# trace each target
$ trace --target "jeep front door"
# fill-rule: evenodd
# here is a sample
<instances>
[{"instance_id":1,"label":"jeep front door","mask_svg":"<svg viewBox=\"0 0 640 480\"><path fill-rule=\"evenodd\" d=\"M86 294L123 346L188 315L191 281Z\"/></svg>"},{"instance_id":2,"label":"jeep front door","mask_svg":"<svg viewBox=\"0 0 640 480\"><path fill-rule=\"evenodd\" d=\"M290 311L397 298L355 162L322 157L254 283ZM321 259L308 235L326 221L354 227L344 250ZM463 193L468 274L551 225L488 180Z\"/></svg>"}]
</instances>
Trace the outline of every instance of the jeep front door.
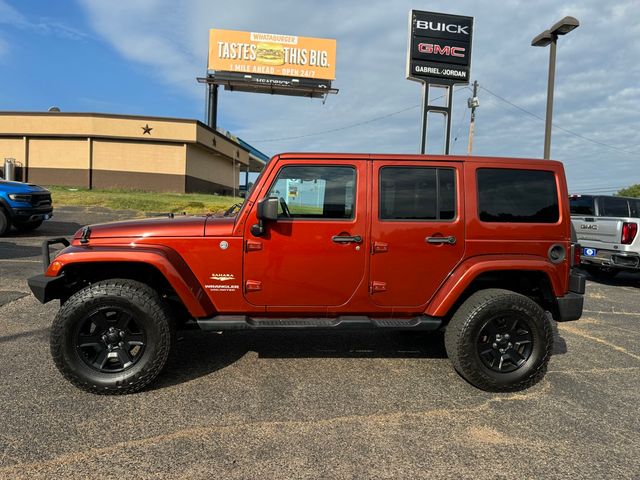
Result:
<instances>
[{"instance_id":1,"label":"jeep front door","mask_svg":"<svg viewBox=\"0 0 640 480\"><path fill-rule=\"evenodd\" d=\"M464 225L462 203L458 192L462 191L462 171L460 162L445 162L375 161L373 171L373 197L371 239L370 294L373 302L381 306L414 307L426 304L463 256L464 246Z\"/></svg>"},{"instance_id":2,"label":"jeep front door","mask_svg":"<svg viewBox=\"0 0 640 480\"><path fill-rule=\"evenodd\" d=\"M278 197L280 204L277 221L266 222L263 236L255 236L250 227L257 222L255 204L245 227L244 294L248 302L265 307L269 310L286 312L289 307L317 307L318 312L346 303L365 279L365 264L367 252L366 221L366 191L367 171L365 162L337 161L333 162L306 160L299 162L287 159L267 181L258 198Z\"/></svg>"}]
</instances>

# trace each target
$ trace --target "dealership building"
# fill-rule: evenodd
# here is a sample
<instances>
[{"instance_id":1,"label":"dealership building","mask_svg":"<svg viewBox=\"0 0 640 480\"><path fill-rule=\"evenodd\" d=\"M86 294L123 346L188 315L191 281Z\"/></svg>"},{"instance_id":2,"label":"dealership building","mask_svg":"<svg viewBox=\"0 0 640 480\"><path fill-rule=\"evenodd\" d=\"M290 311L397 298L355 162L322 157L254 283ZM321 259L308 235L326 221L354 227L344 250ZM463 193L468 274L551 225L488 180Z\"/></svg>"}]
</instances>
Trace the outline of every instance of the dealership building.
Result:
<instances>
[{"instance_id":1,"label":"dealership building","mask_svg":"<svg viewBox=\"0 0 640 480\"><path fill-rule=\"evenodd\" d=\"M215 130L196 120L158 117L95 113L49 112L0 112L0 168L4 167L5 159L12 159L15 166L14 180L40 184L104 189L109 188L137 189L153 191L200 192L234 195L244 186L249 172L260 172L268 160L266 156L238 138Z\"/></svg>"}]
</instances>

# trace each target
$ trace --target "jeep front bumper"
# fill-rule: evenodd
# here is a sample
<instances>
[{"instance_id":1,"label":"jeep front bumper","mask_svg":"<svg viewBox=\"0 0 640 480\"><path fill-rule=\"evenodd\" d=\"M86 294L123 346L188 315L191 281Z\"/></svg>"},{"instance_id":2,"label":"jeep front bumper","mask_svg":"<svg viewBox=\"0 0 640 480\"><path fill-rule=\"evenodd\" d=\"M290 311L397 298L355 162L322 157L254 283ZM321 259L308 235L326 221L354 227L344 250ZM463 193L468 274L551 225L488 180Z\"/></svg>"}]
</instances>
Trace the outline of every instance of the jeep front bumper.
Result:
<instances>
[{"instance_id":1,"label":"jeep front bumper","mask_svg":"<svg viewBox=\"0 0 640 480\"><path fill-rule=\"evenodd\" d=\"M44 273L28 278L28 284L34 296L43 304L53 299L60 298L65 286L65 281L64 274L56 277L45 276Z\"/></svg>"}]
</instances>

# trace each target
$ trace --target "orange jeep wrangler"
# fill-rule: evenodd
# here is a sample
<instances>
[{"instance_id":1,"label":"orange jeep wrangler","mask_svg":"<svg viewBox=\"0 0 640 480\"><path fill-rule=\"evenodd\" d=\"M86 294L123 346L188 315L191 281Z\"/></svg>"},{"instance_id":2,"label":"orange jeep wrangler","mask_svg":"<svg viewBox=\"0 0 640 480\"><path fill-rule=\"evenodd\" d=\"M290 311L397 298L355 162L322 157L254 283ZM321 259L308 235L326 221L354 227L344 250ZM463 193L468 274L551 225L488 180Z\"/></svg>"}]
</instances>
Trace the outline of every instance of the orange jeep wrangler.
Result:
<instances>
[{"instance_id":1,"label":"orange jeep wrangler","mask_svg":"<svg viewBox=\"0 0 640 480\"><path fill-rule=\"evenodd\" d=\"M474 386L491 391L523 390L543 377L553 347L552 321L577 320L582 314L585 279L573 271L581 253L572 236L567 187L562 164L554 161L448 156L289 153L276 156L267 165L237 214L166 217L87 226L78 231L71 242L54 238L43 245L45 273L28 279L33 293L42 302L60 298L61 307L51 327L51 350L55 363L65 377L79 387L95 393L129 393L145 387L160 373L168 357L174 330L195 324L203 330L340 329L355 328L445 331L445 346L455 369ZM50 263L49 246L57 242L67 245Z\"/></svg>"}]
</instances>

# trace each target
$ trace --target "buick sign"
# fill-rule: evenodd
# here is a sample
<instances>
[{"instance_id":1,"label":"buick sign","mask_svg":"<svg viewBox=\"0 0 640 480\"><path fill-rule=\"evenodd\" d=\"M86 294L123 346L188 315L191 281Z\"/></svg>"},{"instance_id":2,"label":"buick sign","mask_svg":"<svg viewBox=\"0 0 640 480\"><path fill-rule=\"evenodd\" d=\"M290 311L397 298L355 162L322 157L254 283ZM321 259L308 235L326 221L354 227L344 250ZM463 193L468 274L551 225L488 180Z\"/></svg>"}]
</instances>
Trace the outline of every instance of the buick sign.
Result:
<instances>
[{"instance_id":1,"label":"buick sign","mask_svg":"<svg viewBox=\"0 0 640 480\"><path fill-rule=\"evenodd\" d=\"M446 14L412 10L409 17L409 42L407 56L407 78L413 80L443 84L469 83L473 26L473 17Z\"/></svg>"}]
</instances>

